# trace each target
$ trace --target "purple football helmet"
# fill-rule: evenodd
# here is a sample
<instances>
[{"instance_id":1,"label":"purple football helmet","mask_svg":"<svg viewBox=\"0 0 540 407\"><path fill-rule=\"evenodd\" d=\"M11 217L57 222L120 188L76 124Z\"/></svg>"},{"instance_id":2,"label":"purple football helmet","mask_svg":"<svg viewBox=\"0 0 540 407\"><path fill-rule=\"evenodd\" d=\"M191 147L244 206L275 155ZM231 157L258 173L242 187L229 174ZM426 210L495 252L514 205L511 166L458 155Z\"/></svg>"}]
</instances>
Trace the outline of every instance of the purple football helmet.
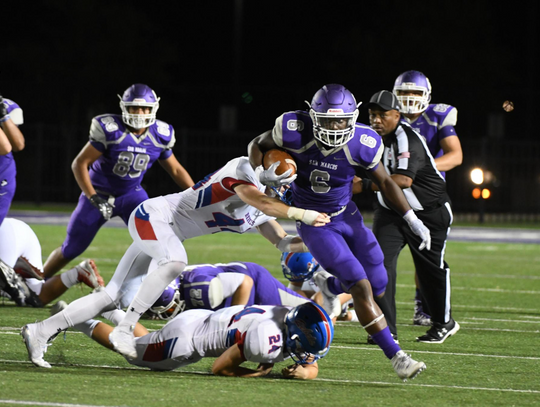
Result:
<instances>
[{"instance_id":1,"label":"purple football helmet","mask_svg":"<svg viewBox=\"0 0 540 407\"><path fill-rule=\"evenodd\" d=\"M118 95L120 99L120 105L122 112L123 123L136 129L146 128L156 122L156 114L159 107L159 101L160 99L152 89L146 85L142 84L134 84L127 89L122 96ZM133 114L128 112L128 107L135 106L150 107L150 114Z\"/></svg>"},{"instance_id":2,"label":"purple football helmet","mask_svg":"<svg viewBox=\"0 0 540 407\"><path fill-rule=\"evenodd\" d=\"M308 281L319 267L319 263L315 259L309 252L303 253L295 253L283 252L281 258L281 263L283 274L290 281L297 282Z\"/></svg>"},{"instance_id":3,"label":"purple football helmet","mask_svg":"<svg viewBox=\"0 0 540 407\"><path fill-rule=\"evenodd\" d=\"M431 85L429 80L422 72L411 70L400 74L395 81L393 91L400 103L401 109L401 113L410 114L423 113L429 105L431 98ZM421 92L421 94L415 95L405 94L401 94L401 92L408 92L410 91Z\"/></svg>"},{"instance_id":4,"label":"purple football helmet","mask_svg":"<svg viewBox=\"0 0 540 407\"><path fill-rule=\"evenodd\" d=\"M149 310L152 313L162 320L172 320L178 313L183 312L186 306L185 302L181 297L180 291L181 289L180 276L171 282Z\"/></svg>"},{"instance_id":5,"label":"purple football helmet","mask_svg":"<svg viewBox=\"0 0 540 407\"><path fill-rule=\"evenodd\" d=\"M354 127L359 113L358 107L361 103L357 103L352 93L343 86L338 84L330 84L323 87L315 93L311 103L307 102L310 108L309 114L313 122L313 130L315 139L327 146L334 147L339 147L344 145L354 136ZM334 122L339 119L346 120L346 128L342 129L332 128Z\"/></svg>"}]
</instances>

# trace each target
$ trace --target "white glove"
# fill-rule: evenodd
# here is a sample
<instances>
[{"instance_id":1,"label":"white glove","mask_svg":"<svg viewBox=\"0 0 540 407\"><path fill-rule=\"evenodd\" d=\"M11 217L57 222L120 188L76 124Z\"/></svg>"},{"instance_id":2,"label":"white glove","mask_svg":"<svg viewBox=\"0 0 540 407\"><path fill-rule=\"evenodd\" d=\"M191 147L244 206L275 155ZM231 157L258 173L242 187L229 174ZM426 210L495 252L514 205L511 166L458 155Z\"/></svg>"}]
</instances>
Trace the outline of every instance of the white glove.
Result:
<instances>
[{"instance_id":1,"label":"white glove","mask_svg":"<svg viewBox=\"0 0 540 407\"><path fill-rule=\"evenodd\" d=\"M404 220L406 220L413 233L420 237L422 241L421 245L419 246L419 250L423 250L425 247L429 251L431 247L431 240L430 231L416 215L412 209L403 216Z\"/></svg>"},{"instance_id":2,"label":"white glove","mask_svg":"<svg viewBox=\"0 0 540 407\"><path fill-rule=\"evenodd\" d=\"M275 172L276 168L281 164L280 160L274 163L266 170L263 169L259 174L259 179L261 183L267 186L276 187L280 187L291 183L297 178L297 173L291 176L292 170L291 168L280 175L277 175Z\"/></svg>"}]
</instances>

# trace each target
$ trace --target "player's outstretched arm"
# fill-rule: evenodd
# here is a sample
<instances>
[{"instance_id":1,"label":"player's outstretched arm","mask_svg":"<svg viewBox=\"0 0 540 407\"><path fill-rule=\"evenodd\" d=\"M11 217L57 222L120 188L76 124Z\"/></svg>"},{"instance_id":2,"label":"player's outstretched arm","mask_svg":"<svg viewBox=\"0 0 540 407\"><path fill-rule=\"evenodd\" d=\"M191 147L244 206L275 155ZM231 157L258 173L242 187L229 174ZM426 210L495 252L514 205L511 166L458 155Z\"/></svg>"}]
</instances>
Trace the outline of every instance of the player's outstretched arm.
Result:
<instances>
[{"instance_id":1,"label":"player's outstretched arm","mask_svg":"<svg viewBox=\"0 0 540 407\"><path fill-rule=\"evenodd\" d=\"M308 252L309 250L305 245L301 237L293 235L288 235L280 224L274 220L270 220L257 227L260 234L268 240L282 252L291 252L295 253L300 252Z\"/></svg>"},{"instance_id":2,"label":"player's outstretched arm","mask_svg":"<svg viewBox=\"0 0 540 407\"><path fill-rule=\"evenodd\" d=\"M235 192L242 201L249 205L253 206L267 215L279 218L287 218L300 221L311 226L322 226L330 222L330 218L327 214L321 213L311 210L306 210L290 206L283 203L279 199L267 196L252 185L242 184L238 184L233 187Z\"/></svg>"},{"instance_id":3,"label":"player's outstretched arm","mask_svg":"<svg viewBox=\"0 0 540 407\"><path fill-rule=\"evenodd\" d=\"M212 373L216 375L225 376L248 377L260 377L268 375L271 371L273 367L273 364L260 364L257 370L246 368L239 366L247 360L243 356L237 344L235 344L229 348L220 356L215 360L212 366Z\"/></svg>"}]
</instances>

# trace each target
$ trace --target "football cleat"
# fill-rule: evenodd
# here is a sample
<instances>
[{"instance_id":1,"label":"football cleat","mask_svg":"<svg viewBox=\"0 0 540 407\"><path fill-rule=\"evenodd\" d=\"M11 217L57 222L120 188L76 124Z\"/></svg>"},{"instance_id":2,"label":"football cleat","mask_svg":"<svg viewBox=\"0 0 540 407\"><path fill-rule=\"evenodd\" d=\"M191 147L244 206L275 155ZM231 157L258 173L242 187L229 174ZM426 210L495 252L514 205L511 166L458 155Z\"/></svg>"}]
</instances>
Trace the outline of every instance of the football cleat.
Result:
<instances>
[{"instance_id":1,"label":"football cleat","mask_svg":"<svg viewBox=\"0 0 540 407\"><path fill-rule=\"evenodd\" d=\"M115 351L119 353L127 358L131 359L135 359L137 355L133 333L133 326L130 327L129 331L121 328L117 325L109 335L109 340L113 347Z\"/></svg>"},{"instance_id":2,"label":"football cleat","mask_svg":"<svg viewBox=\"0 0 540 407\"><path fill-rule=\"evenodd\" d=\"M0 261L0 289L7 293L18 306L30 305L34 307L42 307L43 305L36 294L30 289L22 277L17 274L13 269L1 260Z\"/></svg>"},{"instance_id":3,"label":"football cleat","mask_svg":"<svg viewBox=\"0 0 540 407\"><path fill-rule=\"evenodd\" d=\"M46 368L51 368L51 365L42 358L46 352L49 345L46 340L41 339L37 333L35 324L27 324L22 328L21 333L28 352L29 360L35 365L39 367Z\"/></svg>"},{"instance_id":4,"label":"football cleat","mask_svg":"<svg viewBox=\"0 0 540 407\"><path fill-rule=\"evenodd\" d=\"M23 278L34 278L39 280L43 280L44 276L43 272L29 262L29 260L22 256L18 258L13 270Z\"/></svg>"},{"instance_id":5,"label":"football cleat","mask_svg":"<svg viewBox=\"0 0 540 407\"><path fill-rule=\"evenodd\" d=\"M94 260L88 260L88 259L81 262L76 268L78 272L78 281L85 284L91 288L96 289L104 286L104 281L99 272Z\"/></svg>"},{"instance_id":6,"label":"football cleat","mask_svg":"<svg viewBox=\"0 0 540 407\"><path fill-rule=\"evenodd\" d=\"M330 292L327 283L328 278L333 275L324 270L320 270L313 275L313 278L320 290L323 298L323 307L330 317L332 319L340 315L341 313L341 304L340 300L338 296Z\"/></svg>"},{"instance_id":7,"label":"football cleat","mask_svg":"<svg viewBox=\"0 0 540 407\"><path fill-rule=\"evenodd\" d=\"M417 313L415 309L415 312L413 316L413 325L420 326L431 326L432 322L430 316L421 311Z\"/></svg>"},{"instance_id":8,"label":"football cleat","mask_svg":"<svg viewBox=\"0 0 540 407\"><path fill-rule=\"evenodd\" d=\"M446 339L454 334L460 330L460 326L455 320L451 319L448 323L442 324L434 322L432 327L426 332L426 334L417 338L417 342L428 343L432 343L439 344L443 343Z\"/></svg>"},{"instance_id":9,"label":"football cleat","mask_svg":"<svg viewBox=\"0 0 540 407\"><path fill-rule=\"evenodd\" d=\"M419 362L412 359L410 355L406 354L403 350L399 350L394 356L391 360L393 367L399 378L406 382L409 379L413 379L424 370L427 368L424 362Z\"/></svg>"}]
</instances>

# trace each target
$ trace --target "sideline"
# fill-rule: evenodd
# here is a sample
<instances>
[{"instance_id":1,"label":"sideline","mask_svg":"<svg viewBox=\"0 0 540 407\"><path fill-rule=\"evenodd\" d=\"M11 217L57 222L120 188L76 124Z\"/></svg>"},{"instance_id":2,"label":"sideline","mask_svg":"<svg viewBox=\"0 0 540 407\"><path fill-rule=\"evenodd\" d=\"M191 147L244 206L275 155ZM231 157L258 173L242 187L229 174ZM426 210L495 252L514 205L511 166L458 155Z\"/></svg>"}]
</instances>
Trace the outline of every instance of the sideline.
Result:
<instances>
[{"instance_id":1,"label":"sideline","mask_svg":"<svg viewBox=\"0 0 540 407\"><path fill-rule=\"evenodd\" d=\"M540 230L532 229L501 228L471 227L455 226L451 228L449 239L451 241L489 242L496 243L517 243L540 244ZM27 223L32 224L61 225L67 226L71 213L50 212L42 211L29 211L15 210L8 212L8 217L20 219ZM104 227L125 228L126 226L120 218L116 217L105 223ZM280 223L288 233L296 234L295 222L287 220L280 220ZM368 223L367 227L372 227Z\"/></svg>"}]
</instances>

